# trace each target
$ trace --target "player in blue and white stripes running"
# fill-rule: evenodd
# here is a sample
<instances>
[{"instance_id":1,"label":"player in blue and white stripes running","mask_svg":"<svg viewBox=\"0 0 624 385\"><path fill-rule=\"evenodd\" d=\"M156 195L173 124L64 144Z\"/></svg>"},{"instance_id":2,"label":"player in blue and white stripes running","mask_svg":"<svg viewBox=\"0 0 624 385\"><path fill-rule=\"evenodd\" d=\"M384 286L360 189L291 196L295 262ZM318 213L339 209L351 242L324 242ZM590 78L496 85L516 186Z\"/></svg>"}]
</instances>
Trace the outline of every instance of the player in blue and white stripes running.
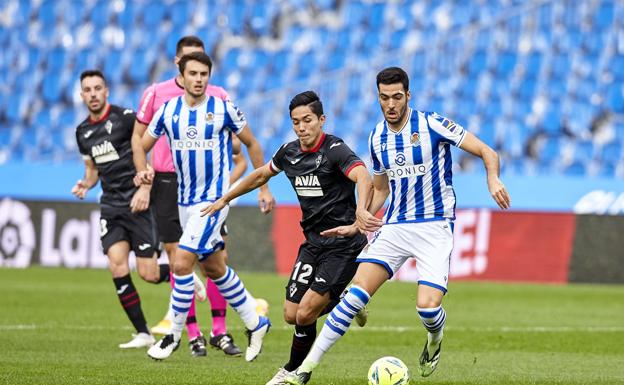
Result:
<instances>
[{"instance_id":1,"label":"player in blue and white stripes running","mask_svg":"<svg viewBox=\"0 0 624 385\"><path fill-rule=\"evenodd\" d=\"M357 217L357 227L364 231L376 231L368 246L357 259L360 263L350 290L329 315L309 354L296 372L285 380L290 384L303 384L308 382L312 372L325 354L348 329L355 315L369 302L370 298L402 265L409 258L415 258L418 276L417 311L428 335L420 360L420 374L426 378L434 371L439 360L446 314L441 305L447 289L450 256L453 246L453 221L455 217L455 195L452 182L450 145L454 145L482 159L487 173L487 185L492 196L500 208L507 209L510 205L510 197L499 177L499 162L497 153L458 124L435 113L416 111L407 106L410 99L408 75L401 68L393 67L382 70L377 76L378 98L385 120L376 125L368 139L373 166L373 196L367 213ZM332 229L332 235L344 236L357 231L353 226L342 226ZM383 222L373 216L383 205L389 196L390 200Z\"/></svg>"},{"instance_id":2,"label":"player in blue and white stripes running","mask_svg":"<svg viewBox=\"0 0 624 385\"><path fill-rule=\"evenodd\" d=\"M228 207L213 217L200 217L200 205L217 200L229 189L229 175L232 156L232 134L236 135L246 146L253 165L257 168L264 164L263 153L258 143L248 127L244 115L229 101L204 95L212 64L209 57L204 52L195 52L182 57L178 64L185 91L184 95L174 98L163 104L154 116L148 128L149 135L142 136L143 151L149 151L160 136L166 134L171 148L178 180L178 204L183 231L176 254L173 270L175 282L171 297L171 307L173 316L171 332L148 350L148 355L155 359L166 359L177 349L194 292L193 268L198 259L223 296L239 315L247 328L249 343L245 356L247 361L252 361L260 353L263 339L271 325L268 318L256 314L256 303L234 271L225 264L226 254L220 230L227 216ZM136 183L152 183L154 170L148 170L143 153L136 178ZM266 187L258 193L262 212L270 212L275 201Z\"/></svg>"}]
</instances>

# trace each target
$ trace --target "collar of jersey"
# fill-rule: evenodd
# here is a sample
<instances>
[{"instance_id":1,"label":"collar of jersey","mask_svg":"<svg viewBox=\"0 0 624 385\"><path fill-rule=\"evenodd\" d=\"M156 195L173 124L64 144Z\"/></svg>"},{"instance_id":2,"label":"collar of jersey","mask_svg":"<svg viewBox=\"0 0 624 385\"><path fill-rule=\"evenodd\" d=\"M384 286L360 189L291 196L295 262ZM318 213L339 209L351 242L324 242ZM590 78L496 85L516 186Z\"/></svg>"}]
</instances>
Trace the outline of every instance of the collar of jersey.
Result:
<instances>
[{"instance_id":1,"label":"collar of jersey","mask_svg":"<svg viewBox=\"0 0 624 385\"><path fill-rule=\"evenodd\" d=\"M187 108L191 110L195 110L204 105L211 96L206 95L206 96L202 102L193 106L192 107L188 105L185 99L185 96L183 95L179 97L182 99L182 102Z\"/></svg>"},{"instance_id":2,"label":"collar of jersey","mask_svg":"<svg viewBox=\"0 0 624 385\"><path fill-rule=\"evenodd\" d=\"M111 104L108 104L107 109L103 115L98 119L96 120L92 120L90 114L88 119L89 123L90 124L96 124L101 122L105 120L109 116L111 107Z\"/></svg>"},{"instance_id":3,"label":"collar of jersey","mask_svg":"<svg viewBox=\"0 0 624 385\"><path fill-rule=\"evenodd\" d=\"M408 115L408 119L406 120L404 124L399 131L396 131L396 132L391 129L390 128L387 123L387 119L385 122L387 126L388 131L396 135L401 134L403 130L411 120L411 115L413 111L410 107L408 107L409 111Z\"/></svg>"},{"instance_id":4,"label":"collar of jersey","mask_svg":"<svg viewBox=\"0 0 624 385\"><path fill-rule=\"evenodd\" d=\"M300 144L300 148L302 152L307 153L313 153L318 151L323 143L326 137L326 134L323 132L321 139L320 139L318 144L313 148L309 150L306 150L301 147L301 141Z\"/></svg>"}]
</instances>

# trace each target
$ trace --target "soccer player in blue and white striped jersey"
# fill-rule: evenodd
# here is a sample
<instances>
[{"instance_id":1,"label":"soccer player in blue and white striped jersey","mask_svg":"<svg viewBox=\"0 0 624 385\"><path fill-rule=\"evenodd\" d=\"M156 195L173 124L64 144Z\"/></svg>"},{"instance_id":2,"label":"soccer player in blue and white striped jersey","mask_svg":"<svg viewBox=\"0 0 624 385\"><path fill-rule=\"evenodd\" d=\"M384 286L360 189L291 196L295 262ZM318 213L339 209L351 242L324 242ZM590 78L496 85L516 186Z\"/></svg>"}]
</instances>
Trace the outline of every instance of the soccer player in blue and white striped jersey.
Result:
<instances>
[{"instance_id":1,"label":"soccer player in blue and white striped jersey","mask_svg":"<svg viewBox=\"0 0 624 385\"><path fill-rule=\"evenodd\" d=\"M410 97L408 76L401 68L392 67L382 70L377 76L378 98L385 119L374 128L370 135L369 144L373 167L373 196L367 212L358 215L356 226L365 231L376 231L368 246L357 259L360 263L350 290L329 315L309 354L295 373L285 380L290 384L305 384L325 353L348 329L355 315L369 302L370 298L402 265L409 258L415 258L418 275L417 311L428 335L420 360L420 374L426 378L434 371L439 360L446 314L441 304L447 289L450 256L453 246L453 221L455 217L455 195L452 182L450 145L454 145L482 159L487 173L487 182L490 193L501 209L508 209L511 198L499 178L499 162L497 153L458 124L435 113L412 110L408 105ZM354 231L353 227L341 226L326 233L344 236ZM383 205L389 196L390 200L383 222L373 216Z\"/></svg>"},{"instance_id":2,"label":"soccer player in blue and white striped jersey","mask_svg":"<svg viewBox=\"0 0 624 385\"><path fill-rule=\"evenodd\" d=\"M236 135L246 146L253 165L257 168L264 164L262 150L247 125L244 115L229 101L205 95L211 64L209 57L203 52L194 52L182 57L178 64L185 91L183 96L173 98L161 106L152 119L148 128L149 135L144 135L141 140L144 151L149 151L160 136L167 135L173 157L178 180L178 204L183 231L176 253L174 267L174 288L171 295L171 307L173 316L171 332L147 351L149 356L158 360L168 358L178 346L193 295L193 269L197 260L201 262L209 278L213 280L223 296L239 315L248 330L249 342L245 357L248 362L257 357L261 350L263 338L271 326L269 319L256 313L256 303L234 271L225 264L226 255L220 230L228 212L227 208L217 215L210 217L200 217L200 206L218 199L229 189L229 172L232 159L232 134ZM154 170L148 170L144 154L141 155L142 164L138 164L137 183L151 183ZM259 195L261 208L265 213L271 210L275 201L266 187Z\"/></svg>"}]
</instances>

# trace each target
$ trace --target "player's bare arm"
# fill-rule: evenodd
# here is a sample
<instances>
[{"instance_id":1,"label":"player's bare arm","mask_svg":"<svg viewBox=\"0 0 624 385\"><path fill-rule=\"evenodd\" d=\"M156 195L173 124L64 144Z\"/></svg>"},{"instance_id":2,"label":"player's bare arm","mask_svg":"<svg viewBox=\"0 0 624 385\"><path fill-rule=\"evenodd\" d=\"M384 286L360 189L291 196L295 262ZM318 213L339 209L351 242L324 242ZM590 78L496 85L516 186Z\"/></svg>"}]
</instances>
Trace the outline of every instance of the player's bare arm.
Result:
<instances>
[{"instance_id":1,"label":"player's bare arm","mask_svg":"<svg viewBox=\"0 0 624 385\"><path fill-rule=\"evenodd\" d=\"M78 180L70 192L74 195L80 199L84 199L89 189L90 189L97 184L99 177L95 164L92 159L85 159L85 174L83 179Z\"/></svg>"},{"instance_id":2,"label":"player's bare arm","mask_svg":"<svg viewBox=\"0 0 624 385\"><path fill-rule=\"evenodd\" d=\"M246 125L237 136L246 147L250 159L253 166L257 169L264 165L264 156L261 148L255 137L247 125ZM267 185L261 185L258 195L258 199L260 208L263 213L269 213L273 208L275 204L275 201Z\"/></svg>"},{"instance_id":3,"label":"player's bare arm","mask_svg":"<svg viewBox=\"0 0 624 385\"><path fill-rule=\"evenodd\" d=\"M135 119L131 141L133 156L133 161L137 170L139 170L139 166L147 162L145 152L140 150L142 147L141 140L145 133L148 126Z\"/></svg>"},{"instance_id":4,"label":"player's bare arm","mask_svg":"<svg viewBox=\"0 0 624 385\"><path fill-rule=\"evenodd\" d=\"M356 222L351 225L345 226L340 226L326 230L320 233L323 236L331 237L334 236L352 236L356 234L360 231L359 221L369 221L369 216L372 217L372 222L375 223L380 220L369 214L366 208L369 204L373 184L370 175L367 170L362 164L353 168L349 173L348 178L356 183L358 198L356 212Z\"/></svg>"},{"instance_id":5,"label":"player's bare arm","mask_svg":"<svg viewBox=\"0 0 624 385\"><path fill-rule=\"evenodd\" d=\"M212 215L223 208L232 200L259 187L265 186L270 179L277 174L271 170L270 164L268 163L263 166L256 169L246 177L240 181L241 182L212 204L205 207L201 210L201 216Z\"/></svg>"},{"instance_id":6,"label":"player's bare arm","mask_svg":"<svg viewBox=\"0 0 624 385\"><path fill-rule=\"evenodd\" d=\"M232 158L234 165L230 174L230 185L232 185L243 176L246 171L248 167L248 162L242 151L240 140L236 136L232 136L232 150L233 156Z\"/></svg>"},{"instance_id":7,"label":"player's bare arm","mask_svg":"<svg viewBox=\"0 0 624 385\"><path fill-rule=\"evenodd\" d=\"M137 174L134 180L135 184L150 184L153 182L154 174L154 170L148 167L146 154L151 150L157 141L157 138L155 138L151 135L143 135L141 138L140 146L137 146L137 152L140 153L139 159L141 163L134 165L137 169Z\"/></svg>"},{"instance_id":8,"label":"player's bare arm","mask_svg":"<svg viewBox=\"0 0 624 385\"><path fill-rule=\"evenodd\" d=\"M500 171L498 154L490 147L479 139L473 134L469 132L466 132L466 136L459 147L463 150L481 158L482 158L486 171L488 187L490 194L501 209L509 209L511 202L511 198L504 185L499 178Z\"/></svg>"}]
</instances>

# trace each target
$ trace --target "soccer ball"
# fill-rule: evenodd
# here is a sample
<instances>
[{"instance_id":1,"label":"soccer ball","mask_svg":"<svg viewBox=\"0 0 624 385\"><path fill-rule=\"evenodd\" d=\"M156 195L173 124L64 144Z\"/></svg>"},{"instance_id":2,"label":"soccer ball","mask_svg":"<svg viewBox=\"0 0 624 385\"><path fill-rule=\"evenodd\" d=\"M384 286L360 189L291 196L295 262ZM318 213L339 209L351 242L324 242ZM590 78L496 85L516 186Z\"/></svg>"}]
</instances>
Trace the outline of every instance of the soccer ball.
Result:
<instances>
[{"instance_id":1,"label":"soccer ball","mask_svg":"<svg viewBox=\"0 0 624 385\"><path fill-rule=\"evenodd\" d=\"M368 373L368 385L405 385L409 384L410 378L409 368L399 359L395 357L387 356L375 361L371 366Z\"/></svg>"}]
</instances>

